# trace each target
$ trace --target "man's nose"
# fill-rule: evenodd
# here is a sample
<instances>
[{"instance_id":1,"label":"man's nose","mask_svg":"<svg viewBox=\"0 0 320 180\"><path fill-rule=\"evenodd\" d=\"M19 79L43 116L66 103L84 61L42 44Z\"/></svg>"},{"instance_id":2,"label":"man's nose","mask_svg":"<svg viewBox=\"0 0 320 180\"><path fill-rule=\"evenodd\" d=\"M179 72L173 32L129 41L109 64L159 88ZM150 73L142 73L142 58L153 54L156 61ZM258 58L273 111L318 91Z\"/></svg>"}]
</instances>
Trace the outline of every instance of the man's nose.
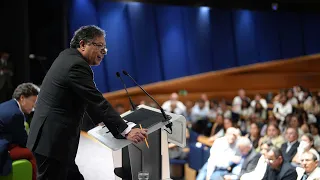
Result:
<instances>
[{"instance_id":1,"label":"man's nose","mask_svg":"<svg viewBox=\"0 0 320 180\"><path fill-rule=\"evenodd\" d=\"M103 54L107 54L107 50L108 52L107 48L105 48L101 50L102 55Z\"/></svg>"}]
</instances>

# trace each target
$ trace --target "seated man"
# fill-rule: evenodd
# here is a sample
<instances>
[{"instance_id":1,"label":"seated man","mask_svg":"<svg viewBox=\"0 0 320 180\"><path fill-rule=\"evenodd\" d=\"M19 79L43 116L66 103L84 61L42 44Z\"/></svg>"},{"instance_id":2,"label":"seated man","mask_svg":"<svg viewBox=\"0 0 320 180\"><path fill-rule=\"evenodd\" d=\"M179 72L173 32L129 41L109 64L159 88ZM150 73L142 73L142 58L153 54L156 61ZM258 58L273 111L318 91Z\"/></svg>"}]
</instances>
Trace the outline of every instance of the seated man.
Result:
<instances>
[{"instance_id":1,"label":"seated man","mask_svg":"<svg viewBox=\"0 0 320 180\"><path fill-rule=\"evenodd\" d=\"M288 142L283 143L281 147L282 155L283 155L283 159L286 163L287 162L291 163L293 158L297 152L299 145L300 144L298 140L299 136L298 133L298 129L292 127L288 127L285 133L285 137L287 141Z\"/></svg>"},{"instance_id":2,"label":"seated man","mask_svg":"<svg viewBox=\"0 0 320 180\"><path fill-rule=\"evenodd\" d=\"M301 156L301 167L297 167L296 170L298 174L298 176L297 180L311 180L320 179L320 167L318 167L318 162L316 154L315 154L311 151L305 151Z\"/></svg>"},{"instance_id":3,"label":"seated man","mask_svg":"<svg viewBox=\"0 0 320 180\"><path fill-rule=\"evenodd\" d=\"M239 163L240 159L240 157L235 155L237 151L236 142L238 135L239 137L240 131L233 127L229 127L225 135L226 136L216 139L210 150L210 156L207 163L202 167L197 177L197 180L214 179L221 176L228 174L230 165L234 163Z\"/></svg>"},{"instance_id":4,"label":"seated man","mask_svg":"<svg viewBox=\"0 0 320 180\"><path fill-rule=\"evenodd\" d=\"M262 180L293 180L297 178L297 173L295 169L290 163L286 162L284 162L282 154L280 149L276 147L271 147L267 154L267 161L268 163L266 171Z\"/></svg>"},{"instance_id":5,"label":"seated man","mask_svg":"<svg viewBox=\"0 0 320 180\"><path fill-rule=\"evenodd\" d=\"M233 180L240 179L240 178L243 174L248 173L253 171L257 165L261 154L257 153L253 147L253 146L249 138L245 137L241 137L238 141L237 144L237 148L238 146L241 156L242 156L239 164L236 165L232 170L232 174L225 175L224 178L226 180ZM223 180L222 176L221 179L222 180Z\"/></svg>"},{"instance_id":6,"label":"seated man","mask_svg":"<svg viewBox=\"0 0 320 180\"><path fill-rule=\"evenodd\" d=\"M30 114L34 107L37 98L38 92L35 85L28 83L23 83L16 88L13 94L13 99L0 104L0 140L7 141L8 144L6 145L10 154L11 160L26 159L31 162L33 170L33 176L32 174L34 180L36 179L36 161L31 151L26 148L27 137L27 133L24 126L25 118L25 114Z\"/></svg>"}]
</instances>

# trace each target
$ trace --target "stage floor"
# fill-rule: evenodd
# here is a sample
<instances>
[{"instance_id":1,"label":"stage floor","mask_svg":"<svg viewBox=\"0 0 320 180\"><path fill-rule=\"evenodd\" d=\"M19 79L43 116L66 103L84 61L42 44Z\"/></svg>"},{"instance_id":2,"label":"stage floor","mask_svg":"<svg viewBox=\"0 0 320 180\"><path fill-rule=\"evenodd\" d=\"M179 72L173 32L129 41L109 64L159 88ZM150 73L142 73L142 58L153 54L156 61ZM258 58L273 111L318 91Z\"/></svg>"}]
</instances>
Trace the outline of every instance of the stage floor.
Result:
<instances>
[{"instance_id":1,"label":"stage floor","mask_svg":"<svg viewBox=\"0 0 320 180\"><path fill-rule=\"evenodd\" d=\"M80 171L83 175L85 179L86 180L114 180L115 176L113 170L114 169L112 155L112 151L105 146L98 142L90 138L87 134L82 132L80 138L79 146L77 155L76 159L76 163L78 166Z\"/></svg>"}]
</instances>

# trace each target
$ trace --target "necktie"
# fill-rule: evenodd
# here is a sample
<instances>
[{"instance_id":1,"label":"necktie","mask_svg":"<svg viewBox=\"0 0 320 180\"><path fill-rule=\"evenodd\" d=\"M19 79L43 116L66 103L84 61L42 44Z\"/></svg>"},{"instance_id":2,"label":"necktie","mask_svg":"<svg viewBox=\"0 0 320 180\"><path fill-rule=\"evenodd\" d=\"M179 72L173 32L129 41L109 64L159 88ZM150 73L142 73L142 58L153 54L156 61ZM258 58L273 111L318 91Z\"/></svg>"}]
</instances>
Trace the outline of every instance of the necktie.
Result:
<instances>
[{"instance_id":1,"label":"necktie","mask_svg":"<svg viewBox=\"0 0 320 180\"><path fill-rule=\"evenodd\" d=\"M307 180L308 176L307 174L304 174L301 179L302 180Z\"/></svg>"}]
</instances>

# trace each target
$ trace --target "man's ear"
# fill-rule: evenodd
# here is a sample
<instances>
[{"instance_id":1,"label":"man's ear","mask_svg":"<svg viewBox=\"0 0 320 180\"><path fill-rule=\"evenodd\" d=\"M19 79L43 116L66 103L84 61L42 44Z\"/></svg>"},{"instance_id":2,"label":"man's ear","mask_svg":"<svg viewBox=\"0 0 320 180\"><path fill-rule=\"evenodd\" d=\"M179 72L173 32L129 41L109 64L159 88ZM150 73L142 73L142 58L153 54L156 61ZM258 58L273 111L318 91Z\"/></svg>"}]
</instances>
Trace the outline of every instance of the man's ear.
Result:
<instances>
[{"instance_id":1,"label":"man's ear","mask_svg":"<svg viewBox=\"0 0 320 180\"><path fill-rule=\"evenodd\" d=\"M84 50L85 48L85 44L86 44L84 40L80 40L79 45L81 50Z\"/></svg>"},{"instance_id":2,"label":"man's ear","mask_svg":"<svg viewBox=\"0 0 320 180\"><path fill-rule=\"evenodd\" d=\"M19 98L20 101L21 99L21 101L25 99L25 96L21 95Z\"/></svg>"}]
</instances>

